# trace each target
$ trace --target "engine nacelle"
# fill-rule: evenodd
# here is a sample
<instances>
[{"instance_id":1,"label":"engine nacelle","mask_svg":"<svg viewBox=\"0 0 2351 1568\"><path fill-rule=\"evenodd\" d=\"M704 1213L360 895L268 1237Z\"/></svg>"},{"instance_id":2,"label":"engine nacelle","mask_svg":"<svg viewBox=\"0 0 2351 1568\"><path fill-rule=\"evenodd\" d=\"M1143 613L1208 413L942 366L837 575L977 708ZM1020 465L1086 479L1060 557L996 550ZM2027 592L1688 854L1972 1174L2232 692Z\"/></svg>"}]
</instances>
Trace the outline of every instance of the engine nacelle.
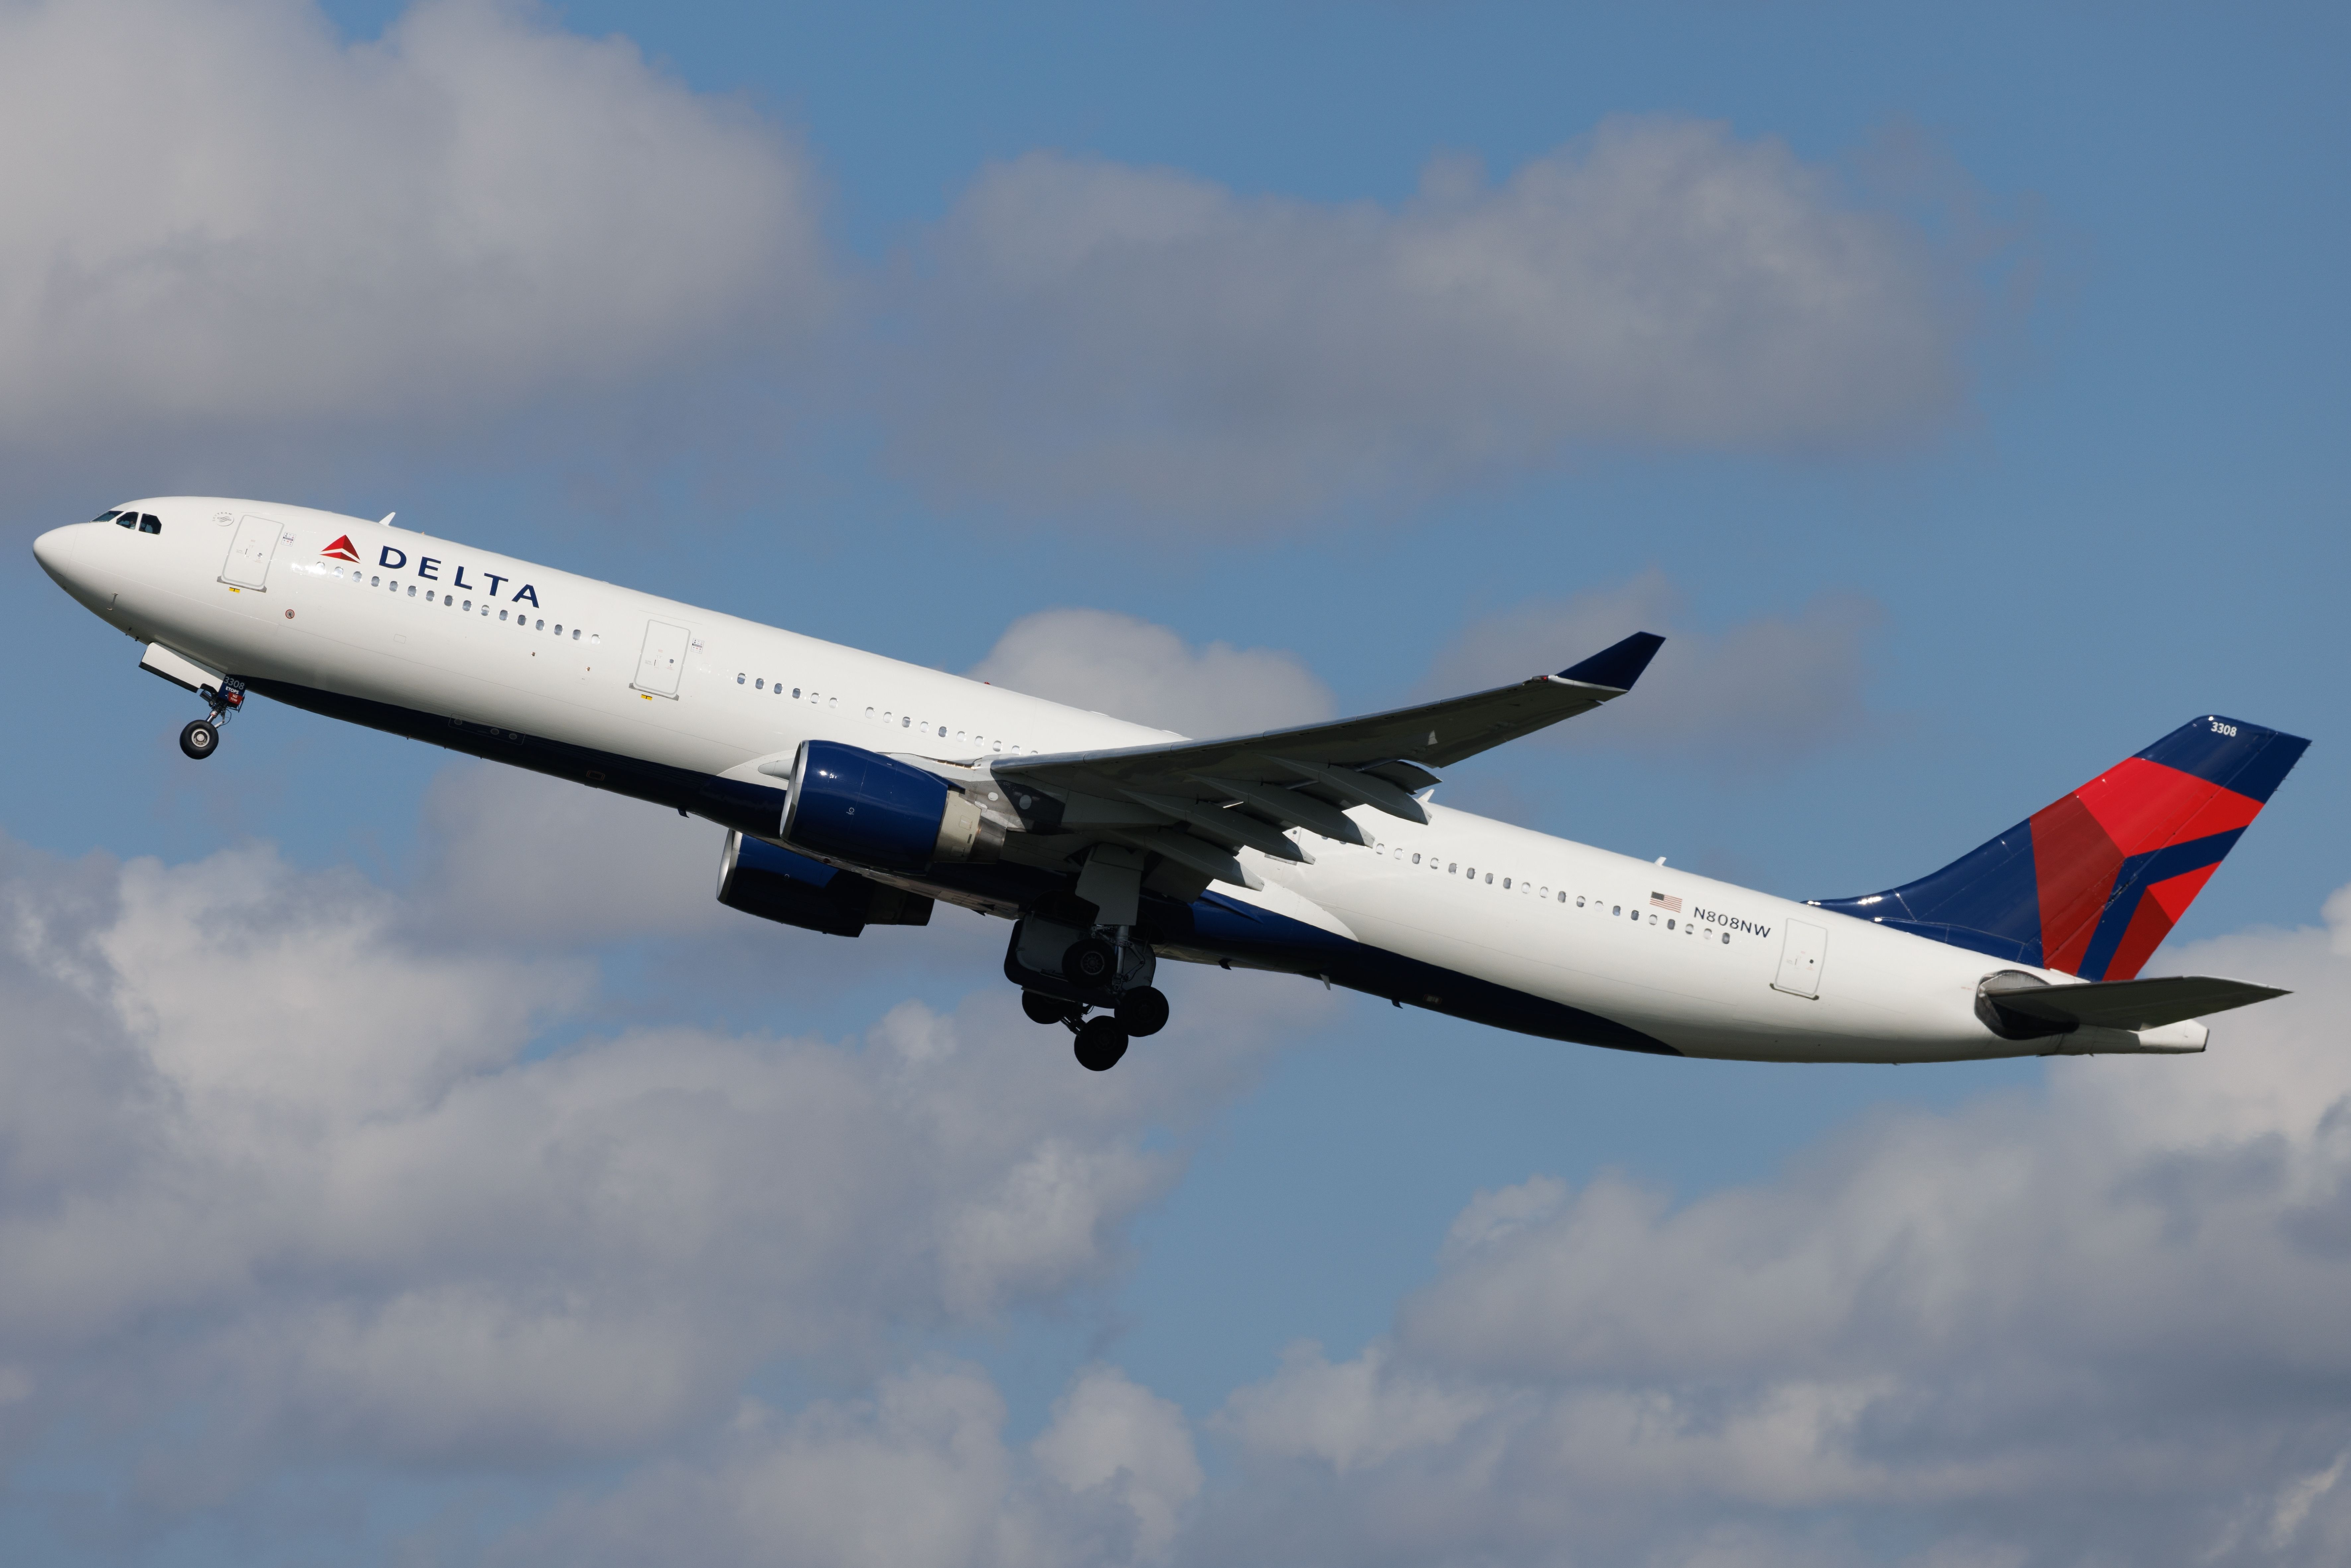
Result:
<instances>
[{"instance_id":1,"label":"engine nacelle","mask_svg":"<svg viewBox=\"0 0 2351 1568\"><path fill-rule=\"evenodd\" d=\"M866 749L834 742L811 740L802 743L795 759L780 836L810 851L864 864L912 868L940 862L994 862L1005 838L1003 827L987 819L977 803L940 776Z\"/></svg>"},{"instance_id":2,"label":"engine nacelle","mask_svg":"<svg viewBox=\"0 0 2351 1568\"><path fill-rule=\"evenodd\" d=\"M736 831L729 833L723 852L716 898L722 904L760 917L807 929L854 938L868 924L926 925L934 900L816 862Z\"/></svg>"}]
</instances>

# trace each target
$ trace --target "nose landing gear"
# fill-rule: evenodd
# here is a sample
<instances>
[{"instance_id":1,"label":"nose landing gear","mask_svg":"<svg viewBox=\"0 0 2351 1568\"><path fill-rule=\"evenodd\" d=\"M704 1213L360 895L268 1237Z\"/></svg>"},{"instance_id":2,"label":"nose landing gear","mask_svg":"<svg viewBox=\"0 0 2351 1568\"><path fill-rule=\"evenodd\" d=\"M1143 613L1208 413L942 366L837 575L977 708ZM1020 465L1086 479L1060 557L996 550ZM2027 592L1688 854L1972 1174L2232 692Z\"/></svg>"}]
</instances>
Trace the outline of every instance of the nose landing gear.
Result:
<instances>
[{"instance_id":1,"label":"nose landing gear","mask_svg":"<svg viewBox=\"0 0 2351 1568\"><path fill-rule=\"evenodd\" d=\"M211 708L206 718L192 721L183 727L179 737L180 749L191 759L203 760L214 754L219 746L221 727L234 713L240 710L245 695L245 684L232 677L225 680L221 686L205 688L204 695L210 699Z\"/></svg>"}]
</instances>

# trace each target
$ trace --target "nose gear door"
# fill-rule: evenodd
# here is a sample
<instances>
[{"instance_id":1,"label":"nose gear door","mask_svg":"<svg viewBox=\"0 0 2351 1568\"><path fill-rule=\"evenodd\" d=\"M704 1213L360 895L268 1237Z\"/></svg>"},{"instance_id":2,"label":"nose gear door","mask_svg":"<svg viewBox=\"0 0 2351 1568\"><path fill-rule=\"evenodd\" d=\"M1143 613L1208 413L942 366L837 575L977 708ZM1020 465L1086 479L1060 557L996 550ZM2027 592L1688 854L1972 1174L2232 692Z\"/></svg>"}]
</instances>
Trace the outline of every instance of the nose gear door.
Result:
<instances>
[{"instance_id":1,"label":"nose gear door","mask_svg":"<svg viewBox=\"0 0 2351 1568\"><path fill-rule=\"evenodd\" d=\"M266 575L282 530L279 524L274 519L250 515L241 517L218 580L258 591L266 591Z\"/></svg>"}]
</instances>

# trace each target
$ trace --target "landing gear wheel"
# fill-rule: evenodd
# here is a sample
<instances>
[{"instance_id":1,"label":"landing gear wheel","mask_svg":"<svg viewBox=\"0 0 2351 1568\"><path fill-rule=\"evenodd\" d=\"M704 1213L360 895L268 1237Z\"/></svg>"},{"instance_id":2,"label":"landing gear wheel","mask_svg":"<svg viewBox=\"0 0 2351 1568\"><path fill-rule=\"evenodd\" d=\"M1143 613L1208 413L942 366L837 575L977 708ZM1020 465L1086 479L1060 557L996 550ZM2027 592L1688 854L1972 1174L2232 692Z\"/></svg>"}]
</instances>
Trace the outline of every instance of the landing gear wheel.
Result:
<instances>
[{"instance_id":1,"label":"landing gear wheel","mask_svg":"<svg viewBox=\"0 0 2351 1568\"><path fill-rule=\"evenodd\" d=\"M1063 1022L1073 1009L1071 1004L1037 991L1024 990L1021 998L1022 1010L1030 1020L1040 1025L1050 1025Z\"/></svg>"},{"instance_id":2,"label":"landing gear wheel","mask_svg":"<svg viewBox=\"0 0 2351 1568\"><path fill-rule=\"evenodd\" d=\"M1165 1027L1169 1019L1169 1005L1164 994L1155 988L1145 986L1129 990L1118 998L1114 1010L1118 1025L1131 1036L1141 1037L1155 1034Z\"/></svg>"},{"instance_id":3,"label":"landing gear wheel","mask_svg":"<svg viewBox=\"0 0 2351 1568\"><path fill-rule=\"evenodd\" d=\"M1118 953L1109 942L1097 937L1088 937L1072 944L1065 952L1061 965L1063 976L1074 985L1088 990L1098 989L1109 984L1116 976L1118 969Z\"/></svg>"},{"instance_id":4,"label":"landing gear wheel","mask_svg":"<svg viewBox=\"0 0 2351 1568\"><path fill-rule=\"evenodd\" d=\"M1109 1017L1095 1017L1081 1024L1075 1032L1074 1053L1079 1063L1091 1071L1102 1072L1116 1065L1125 1053L1129 1043L1128 1032Z\"/></svg>"},{"instance_id":5,"label":"landing gear wheel","mask_svg":"<svg viewBox=\"0 0 2351 1568\"><path fill-rule=\"evenodd\" d=\"M219 741L218 730L214 724L206 720L193 720L183 727L179 737L179 745L184 755L193 759L203 760L214 753Z\"/></svg>"}]
</instances>

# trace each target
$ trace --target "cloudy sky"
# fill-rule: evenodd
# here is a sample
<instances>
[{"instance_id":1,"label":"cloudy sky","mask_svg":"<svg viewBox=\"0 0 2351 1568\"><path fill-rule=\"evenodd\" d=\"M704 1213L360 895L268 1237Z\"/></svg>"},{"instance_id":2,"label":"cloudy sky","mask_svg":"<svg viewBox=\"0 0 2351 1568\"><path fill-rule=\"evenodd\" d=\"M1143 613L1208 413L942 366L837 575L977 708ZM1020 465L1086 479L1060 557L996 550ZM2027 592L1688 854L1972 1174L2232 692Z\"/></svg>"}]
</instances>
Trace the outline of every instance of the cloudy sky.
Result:
<instances>
[{"instance_id":1,"label":"cloudy sky","mask_svg":"<svg viewBox=\"0 0 2351 1568\"><path fill-rule=\"evenodd\" d=\"M2134 11L2083 6L1301 5L863 6L253 0L4 1L0 58L0 622L28 686L0 830L0 1557L98 1564L1455 1564L1698 1568L2337 1564L2351 1552L2351 716L2344 676L2351 111L2336 7ZM1098 1079L1021 1016L998 969L1006 928L957 914L847 942L763 925L712 902L717 830L256 703L201 768L172 745L189 705L33 568L30 537L129 497L193 491L377 516L1189 733L1263 727L1552 670L1636 628L1672 637L1635 699L1453 771L1449 802L1798 897L1853 894L1928 871L2197 713L2221 711L2316 743L2155 965L2294 988L2221 1023L2203 1058L1854 1070L1669 1062L1518 1039L1265 976L1175 977L1176 1024Z\"/></svg>"}]
</instances>

